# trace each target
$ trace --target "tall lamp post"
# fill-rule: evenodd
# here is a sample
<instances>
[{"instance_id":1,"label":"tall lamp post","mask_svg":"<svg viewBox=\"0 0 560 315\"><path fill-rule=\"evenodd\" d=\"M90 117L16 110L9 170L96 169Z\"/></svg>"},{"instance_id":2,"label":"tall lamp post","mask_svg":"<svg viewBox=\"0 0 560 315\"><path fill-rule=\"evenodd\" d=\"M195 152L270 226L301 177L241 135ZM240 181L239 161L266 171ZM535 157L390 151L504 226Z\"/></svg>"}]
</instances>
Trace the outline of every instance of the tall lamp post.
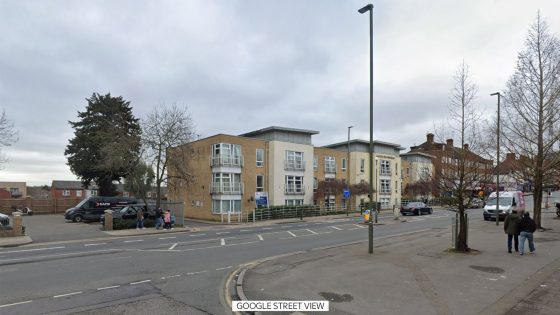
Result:
<instances>
[{"instance_id":1,"label":"tall lamp post","mask_svg":"<svg viewBox=\"0 0 560 315\"><path fill-rule=\"evenodd\" d=\"M354 127L352 126L348 126L348 132L347 151L347 166L346 164L347 172L347 178L346 187L349 192L350 170L350 150L349 146L350 136L350 129ZM346 212L347 216L349 216L350 196L346 202Z\"/></svg>"},{"instance_id":2,"label":"tall lamp post","mask_svg":"<svg viewBox=\"0 0 560 315\"><path fill-rule=\"evenodd\" d=\"M500 202L499 195L500 193L499 188L500 190L499 181L499 174L500 152L500 98L501 96L500 92L489 94L492 96L498 95L497 123L497 155L496 178L496 226L500 225L499 224L499 200Z\"/></svg>"},{"instance_id":3,"label":"tall lamp post","mask_svg":"<svg viewBox=\"0 0 560 315\"><path fill-rule=\"evenodd\" d=\"M358 10L359 14L363 14L369 11L369 34L370 39L369 43L370 49L370 113L370 132L369 155L369 200L370 206L373 195L373 127L373 60L373 23L372 18L373 4L369 4ZM369 243L368 246L370 255L373 253L373 228L372 213L370 213L369 227L368 229Z\"/></svg>"}]
</instances>

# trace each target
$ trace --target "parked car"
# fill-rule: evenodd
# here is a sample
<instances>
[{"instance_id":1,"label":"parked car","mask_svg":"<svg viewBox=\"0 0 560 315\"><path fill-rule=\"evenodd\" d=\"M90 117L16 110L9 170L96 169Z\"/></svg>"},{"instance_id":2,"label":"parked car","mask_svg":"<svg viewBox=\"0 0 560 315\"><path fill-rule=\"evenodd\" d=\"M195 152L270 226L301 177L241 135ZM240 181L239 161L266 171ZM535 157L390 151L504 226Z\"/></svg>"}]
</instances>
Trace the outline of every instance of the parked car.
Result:
<instances>
[{"instance_id":1,"label":"parked car","mask_svg":"<svg viewBox=\"0 0 560 315\"><path fill-rule=\"evenodd\" d=\"M9 216L4 214L0 213L0 226L8 226L10 222Z\"/></svg>"},{"instance_id":2,"label":"parked car","mask_svg":"<svg viewBox=\"0 0 560 315\"><path fill-rule=\"evenodd\" d=\"M110 209L120 209L129 204L136 204L137 200L133 198L121 197L108 197L97 196L84 199L79 204L65 211L65 220L71 220L74 222L79 222L87 220L95 221L99 220L100 215L104 213L105 210Z\"/></svg>"},{"instance_id":3,"label":"parked car","mask_svg":"<svg viewBox=\"0 0 560 315\"><path fill-rule=\"evenodd\" d=\"M124 207L125 208L117 209L113 209L113 220L136 220L138 211L142 210L144 214L144 218L149 219L156 220L156 209L155 205L132 204ZM105 216L103 213L100 217L100 221L104 224L105 220Z\"/></svg>"},{"instance_id":4,"label":"parked car","mask_svg":"<svg viewBox=\"0 0 560 315\"><path fill-rule=\"evenodd\" d=\"M433 213L433 209L422 202L410 202L403 206L401 207L400 211L402 215L408 215L406 214L414 215L431 214Z\"/></svg>"},{"instance_id":5,"label":"parked car","mask_svg":"<svg viewBox=\"0 0 560 315\"><path fill-rule=\"evenodd\" d=\"M476 209L483 208L484 206L484 201L478 198L474 198L470 200L470 202L469 204L467 199L465 202L465 206L468 206L468 209Z\"/></svg>"}]
</instances>

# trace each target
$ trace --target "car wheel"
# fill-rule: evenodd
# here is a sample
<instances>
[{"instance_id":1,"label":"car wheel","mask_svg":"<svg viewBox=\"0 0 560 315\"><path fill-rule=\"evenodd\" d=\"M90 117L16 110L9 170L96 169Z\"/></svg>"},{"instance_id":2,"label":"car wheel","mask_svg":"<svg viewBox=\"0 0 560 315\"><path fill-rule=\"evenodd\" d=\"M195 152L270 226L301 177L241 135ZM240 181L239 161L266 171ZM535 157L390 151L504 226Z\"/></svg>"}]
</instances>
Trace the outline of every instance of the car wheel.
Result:
<instances>
[{"instance_id":1,"label":"car wheel","mask_svg":"<svg viewBox=\"0 0 560 315\"><path fill-rule=\"evenodd\" d=\"M78 223L83 221L83 217L81 215L77 215L73 218L73 222L77 222Z\"/></svg>"},{"instance_id":2,"label":"car wheel","mask_svg":"<svg viewBox=\"0 0 560 315\"><path fill-rule=\"evenodd\" d=\"M429 214L433 214L433 209L429 209Z\"/></svg>"},{"instance_id":3,"label":"car wheel","mask_svg":"<svg viewBox=\"0 0 560 315\"><path fill-rule=\"evenodd\" d=\"M420 210L416 210L414 214L417 216L419 216L421 214Z\"/></svg>"}]
</instances>

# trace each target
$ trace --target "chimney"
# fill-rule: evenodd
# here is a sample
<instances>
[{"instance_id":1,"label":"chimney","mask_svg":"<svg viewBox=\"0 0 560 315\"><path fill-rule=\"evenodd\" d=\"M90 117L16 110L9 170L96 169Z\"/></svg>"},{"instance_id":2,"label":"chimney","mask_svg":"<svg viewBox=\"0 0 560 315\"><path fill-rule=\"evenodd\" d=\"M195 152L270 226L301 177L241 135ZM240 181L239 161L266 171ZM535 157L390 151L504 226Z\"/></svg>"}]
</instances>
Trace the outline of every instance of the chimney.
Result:
<instances>
[{"instance_id":1,"label":"chimney","mask_svg":"<svg viewBox=\"0 0 560 315\"><path fill-rule=\"evenodd\" d=\"M507 153L506 156L506 160L515 160L516 156L515 153Z\"/></svg>"},{"instance_id":2,"label":"chimney","mask_svg":"<svg viewBox=\"0 0 560 315\"><path fill-rule=\"evenodd\" d=\"M467 151L469 150L469 145L468 144L464 144L464 150L468 150Z\"/></svg>"},{"instance_id":3,"label":"chimney","mask_svg":"<svg viewBox=\"0 0 560 315\"><path fill-rule=\"evenodd\" d=\"M453 139L447 139L446 141L448 149L452 149L453 147Z\"/></svg>"},{"instance_id":4,"label":"chimney","mask_svg":"<svg viewBox=\"0 0 560 315\"><path fill-rule=\"evenodd\" d=\"M431 144L432 143L434 142L434 134L432 133L428 133L427 136L427 142Z\"/></svg>"}]
</instances>

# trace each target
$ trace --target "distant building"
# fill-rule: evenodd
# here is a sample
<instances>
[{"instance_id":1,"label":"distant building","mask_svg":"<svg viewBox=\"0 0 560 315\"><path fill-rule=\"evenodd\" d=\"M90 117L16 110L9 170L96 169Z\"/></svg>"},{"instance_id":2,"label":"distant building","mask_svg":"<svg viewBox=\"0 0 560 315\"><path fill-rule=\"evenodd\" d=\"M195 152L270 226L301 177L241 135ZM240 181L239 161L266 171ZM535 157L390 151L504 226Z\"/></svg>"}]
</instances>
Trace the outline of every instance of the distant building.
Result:
<instances>
[{"instance_id":1,"label":"distant building","mask_svg":"<svg viewBox=\"0 0 560 315\"><path fill-rule=\"evenodd\" d=\"M27 187L26 182L0 182L0 189L4 189L9 192L10 196L9 198L13 198L14 199L19 198L23 198L27 197Z\"/></svg>"},{"instance_id":2,"label":"distant building","mask_svg":"<svg viewBox=\"0 0 560 315\"><path fill-rule=\"evenodd\" d=\"M432 160L437 157L426 153L420 152L409 152L400 155L402 163L402 187L403 195L410 199L429 198L431 197L431 183L434 173L434 169Z\"/></svg>"},{"instance_id":3,"label":"distant building","mask_svg":"<svg viewBox=\"0 0 560 315\"><path fill-rule=\"evenodd\" d=\"M28 186L27 189L28 196L35 199L47 199L52 197L51 193L51 189L48 185L45 185L41 186Z\"/></svg>"},{"instance_id":4,"label":"distant building","mask_svg":"<svg viewBox=\"0 0 560 315\"><path fill-rule=\"evenodd\" d=\"M96 185L92 184L88 188L84 188L81 181L73 181L53 180L51 187L51 194L52 198L60 199L61 198L86 198L92 196L98 195L98 189Z\"/></svg>"}]
</instances>

